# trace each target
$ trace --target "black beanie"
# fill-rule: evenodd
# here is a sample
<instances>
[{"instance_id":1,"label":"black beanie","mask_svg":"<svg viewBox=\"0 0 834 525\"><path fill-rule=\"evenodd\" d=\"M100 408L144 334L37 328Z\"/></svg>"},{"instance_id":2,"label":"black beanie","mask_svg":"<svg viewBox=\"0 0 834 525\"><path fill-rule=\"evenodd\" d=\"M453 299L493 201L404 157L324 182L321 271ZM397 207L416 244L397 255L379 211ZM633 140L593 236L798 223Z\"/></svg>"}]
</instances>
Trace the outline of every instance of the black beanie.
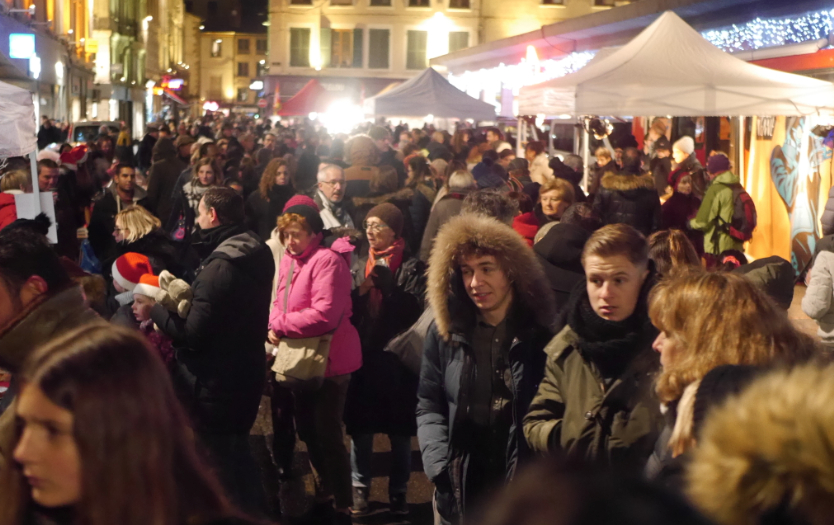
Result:
<instances>
[{"instance_id":1,"label":"black beanie","mask_svg":"<svg viewBox=\"0 0 834 525\"><path fill-rule=\"evenodd\" d=\"M756 378L762 373L763 369L757 366L747 365L722 365L708 372L701 381L696 396L693 409L693 434L697 439L710 410L720 405L731 396L738 394Z\"/></svg>"},{"instance_id":2,"label":"black beanie","mask_svg":"<svg viewBox=\"0 0 834 525\"><path fill-rule=\"evenodd\" d=\"M318 234L322 232L325 227L318 211L311 207L306 205L294 205L284 210L284 214L288 214L290 213L299 215L303 217L312 230L312 234Z\"/></svg>"}]
</instances>

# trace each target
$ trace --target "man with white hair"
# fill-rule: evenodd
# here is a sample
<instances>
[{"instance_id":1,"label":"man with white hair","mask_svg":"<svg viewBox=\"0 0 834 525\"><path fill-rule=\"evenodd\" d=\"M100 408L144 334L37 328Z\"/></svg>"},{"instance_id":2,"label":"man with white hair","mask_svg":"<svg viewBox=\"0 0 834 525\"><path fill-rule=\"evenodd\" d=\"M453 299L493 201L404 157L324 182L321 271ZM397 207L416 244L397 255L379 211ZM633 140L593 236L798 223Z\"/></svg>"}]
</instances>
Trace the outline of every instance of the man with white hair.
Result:
<instances>
[{"instance_id":1,"label":"man with white hair","mask_svg":"<svg viewBox=\"0 0 834 525\"><path fill-rule=\"evenodd\" d=\"M317 174L317 189L314 198L320 210L320 215L326 229L341 227L355 228L351 214L352 210L351 202L344 200L346 185L345 175L341 167L333 164L321 164Z\"/></svg>"}]
</instances>

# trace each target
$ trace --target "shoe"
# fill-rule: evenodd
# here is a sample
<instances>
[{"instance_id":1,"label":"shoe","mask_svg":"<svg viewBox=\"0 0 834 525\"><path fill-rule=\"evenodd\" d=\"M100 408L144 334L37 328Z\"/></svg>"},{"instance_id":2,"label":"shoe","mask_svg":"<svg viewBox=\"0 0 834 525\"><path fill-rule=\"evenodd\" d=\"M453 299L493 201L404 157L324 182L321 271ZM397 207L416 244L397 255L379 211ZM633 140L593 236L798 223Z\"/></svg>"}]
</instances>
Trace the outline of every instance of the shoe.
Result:
<instances>
[{"instance_id":1,"label":"shoe","mask_svg":"<svg viewBox=\"0 0 834 525\"><path fill-rule=\"evenodd\" d=\"M392 515L403 516L407 516L409 513L409 509L407 501L406 494L393 494L389 496L389 510Z\"/></svg>"},{"instance_id":2,"label":"shoe","mask_svg":"<svg viewBox=\"0 0 834 525\"><path fill-rule=\"evenodd\" d=\"M333 520L332 521L333 525L352 525L352 519L349 513L340 512L336 511L333 516Z\"/></svg>"},{"instance_id":3,"label":"shoe","mask_svg":"<svg viewBox=\"0 0 834 525\"><path fill-rule=\"evenodd\" d=\"M369 489L365 487L353 487L353 506L350 513L354 516L362 516L367 514L369 510L368 499L368 495Z\"/></svg>"}]
</instances>

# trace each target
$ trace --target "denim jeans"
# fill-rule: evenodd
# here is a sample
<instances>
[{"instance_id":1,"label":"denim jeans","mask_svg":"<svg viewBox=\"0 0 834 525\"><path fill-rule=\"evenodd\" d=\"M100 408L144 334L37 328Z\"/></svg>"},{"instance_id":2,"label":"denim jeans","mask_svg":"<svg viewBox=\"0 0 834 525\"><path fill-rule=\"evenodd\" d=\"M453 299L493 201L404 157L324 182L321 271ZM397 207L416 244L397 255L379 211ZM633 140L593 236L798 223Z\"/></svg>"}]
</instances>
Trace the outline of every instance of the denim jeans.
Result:
<instances>
[{"instance_id":1,"label":"denim jeans","mask_svg":"<svg viewBox=\"0 0 834 525\"><path fill-rule=\"evenodd\" d=\"M389 475L389 494L405 494L411 470L411 437L407 436L388 435L391 446L391 467ZM371 465L373 453L373 434L355 434L351 436L352 440L351 455L352 483L354 487L370 488L372 475Z\"/></svg>"}]
</instances>

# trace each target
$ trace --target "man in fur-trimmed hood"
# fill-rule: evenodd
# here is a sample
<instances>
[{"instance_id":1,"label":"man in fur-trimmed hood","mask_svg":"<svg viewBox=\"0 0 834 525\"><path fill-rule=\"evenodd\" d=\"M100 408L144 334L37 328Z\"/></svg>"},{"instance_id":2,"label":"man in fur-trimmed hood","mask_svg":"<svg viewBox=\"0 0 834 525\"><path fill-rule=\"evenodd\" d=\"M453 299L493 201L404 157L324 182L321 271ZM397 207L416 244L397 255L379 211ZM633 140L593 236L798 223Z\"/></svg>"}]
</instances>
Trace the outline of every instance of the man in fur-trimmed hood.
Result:
<instances>
[{"instance_id":1,"label":"man in fur-trimmed hood","mask_svg":"<svg viewBox=\"0 0 834 525\"><path fill-rule=\"evenodd\" d=\"M521 420L535 393L544 371L545 356L543 349L552 335L550 327L555 321L555 303L547 280L533 253L522 238L508 226L493 218L467 213L450 219L438 233L430 259L427 297L435 313L435 319L427 335L418 390L418 432L425 471L435 485L437 510L445 524L457 521L477 500L512 477L518 464L529 452L522 433Z\"/></svg>"},{"instance_id":2,"label":"man in fur-trimmed hood","mask_svg":"<svg viewBox=\"0 0 834 525\"><path fill-rule=\"evenodd\" d=\"M623 153L623 167L620 173L605 172L601 180L600 187L593 204L595 212L603 219L603 225L622 223L630 225L646 236L661 228L661 206L653 176L642 171L642 156L636 148L626 148Z\"/></svg>"}]
</instances>

